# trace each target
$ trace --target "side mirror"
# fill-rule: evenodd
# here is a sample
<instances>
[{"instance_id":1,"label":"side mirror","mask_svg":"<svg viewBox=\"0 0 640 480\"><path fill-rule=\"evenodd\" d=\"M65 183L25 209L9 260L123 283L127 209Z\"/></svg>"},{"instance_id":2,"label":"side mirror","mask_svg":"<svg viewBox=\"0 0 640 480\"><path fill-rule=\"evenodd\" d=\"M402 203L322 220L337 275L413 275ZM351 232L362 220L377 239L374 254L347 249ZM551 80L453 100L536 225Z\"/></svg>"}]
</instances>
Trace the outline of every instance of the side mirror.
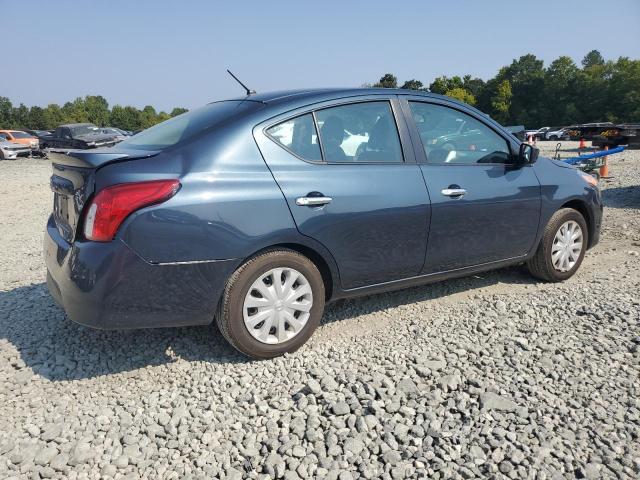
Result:
<instances>
[{"instance_id":1,"label":"side mirror","mask_svg":"<svg viewBox=\"0 0 640 480\"><path fill-rule=\"evenodd\" d=\"M534 147L527 143L522 143L520 146L518 158L518 165L532 164L536 162L539 154L539 149Z\"/></svg>"}]
</instances>

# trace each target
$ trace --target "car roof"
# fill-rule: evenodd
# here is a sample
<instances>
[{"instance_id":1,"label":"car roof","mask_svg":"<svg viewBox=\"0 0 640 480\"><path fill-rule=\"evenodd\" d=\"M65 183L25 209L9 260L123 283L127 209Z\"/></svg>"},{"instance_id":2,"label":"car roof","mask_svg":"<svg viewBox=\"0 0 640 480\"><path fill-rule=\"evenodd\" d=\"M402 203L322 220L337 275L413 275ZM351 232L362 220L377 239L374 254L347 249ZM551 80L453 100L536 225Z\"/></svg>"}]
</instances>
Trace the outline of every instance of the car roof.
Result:
<instances>
[{"instance_id":1,"label":"car roof","mask_svg":"<svg viewBox=\"0 0 640 480\"><path fill-rule=\"evenodd\" d=\"M395 88L362 87L364 88L329 88L307 89L287 90L259 93L253 94L249 96L237 97L230 100L247 100L259 102L270 105L292 103L313 103L317 101L327 100L353 96L380 95L408 95L423 96L429 98L436 98L445 99L452 102L467 106L467 105L452 98L441 95L423 91Z\"/></svg>"},{"instance_id":2,"label":"car roof","mask_svg":"<svg viewBox=\"0 0 640 480\"><path fill-rule=\"evenodd\" d=\"M90 123L74 123L72 124L64 124L59 126L62 127L71 127L88 126L95 126L94 124Z\"/></svg>"}]
</instances>

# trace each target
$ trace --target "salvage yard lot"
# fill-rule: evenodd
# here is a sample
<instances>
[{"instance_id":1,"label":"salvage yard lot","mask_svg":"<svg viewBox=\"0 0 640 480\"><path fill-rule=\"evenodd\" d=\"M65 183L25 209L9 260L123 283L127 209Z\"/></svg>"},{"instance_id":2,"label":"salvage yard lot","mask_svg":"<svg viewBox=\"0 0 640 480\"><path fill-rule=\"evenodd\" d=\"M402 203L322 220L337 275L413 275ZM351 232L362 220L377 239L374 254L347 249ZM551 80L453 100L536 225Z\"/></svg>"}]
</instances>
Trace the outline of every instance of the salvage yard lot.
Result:
<instances>
[{"instance_id":1,"label":"salvage yard lot","mask_svg":"<svg viewBox=\"0 0 640 480\"><path fill-rule=\"evenodd\" d=\"M214 326L127 332L98 332L71 323L47 294L41 248L43 228L51 207L50 162L33 158L0 162L0 466L0 478L214 478L316 478L444 478L494 475L498 478L639 478L640 470L640 151L629 151L611 158L610 178L601 182L606 208L600 245L588 252L579 273L563 284L540 284L518 267L432 285L330 305L319 330L299 352L269 361L249 361L229 347ZM550 154L556 142L541 142L542 154ZM566 150L577 148L577 142L562 142Z\"/></svg>"}]
</instances>

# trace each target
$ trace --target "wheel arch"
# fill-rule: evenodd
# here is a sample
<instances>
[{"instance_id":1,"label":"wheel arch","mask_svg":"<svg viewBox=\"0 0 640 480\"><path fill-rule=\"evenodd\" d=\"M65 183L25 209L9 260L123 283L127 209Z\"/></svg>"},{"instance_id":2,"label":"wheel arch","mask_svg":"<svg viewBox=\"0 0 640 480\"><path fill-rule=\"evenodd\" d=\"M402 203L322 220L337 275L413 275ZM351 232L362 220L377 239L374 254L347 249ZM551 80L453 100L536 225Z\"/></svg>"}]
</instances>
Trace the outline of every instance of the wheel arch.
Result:
<instances>
[{"instance_id":1,"label":"wheel arch","mask_svg":"<svg viewBox=\"0 0 640 480\"><path fill-rule=\"evenodd\" d=\"M336 287L339 283L337 269L331 260L329 260L317 249L305 244L293 242L284 242L270 245L254 252L250 255L246 257L245 261L266 251L280 248L292 250L305 256L316 265L322 277L325 289L325 300L328 301L333 297L336 291Z\"/></svg>"},{"instance_id":2,"label":"wheel arch","mask_svg":"<svg viewBox=\"0 0 640 480\"><path fill-rule=\"evenodd\" d=\"M564 203L560 208L570 208L575 210L579 212L583 217L587 225L588 235L588 241L587 248L590 248L592 245L592 240L594 237L594 221L593 216L587 205L586 201L579 199L574 199Z\"/></svg>"}]
</instances>

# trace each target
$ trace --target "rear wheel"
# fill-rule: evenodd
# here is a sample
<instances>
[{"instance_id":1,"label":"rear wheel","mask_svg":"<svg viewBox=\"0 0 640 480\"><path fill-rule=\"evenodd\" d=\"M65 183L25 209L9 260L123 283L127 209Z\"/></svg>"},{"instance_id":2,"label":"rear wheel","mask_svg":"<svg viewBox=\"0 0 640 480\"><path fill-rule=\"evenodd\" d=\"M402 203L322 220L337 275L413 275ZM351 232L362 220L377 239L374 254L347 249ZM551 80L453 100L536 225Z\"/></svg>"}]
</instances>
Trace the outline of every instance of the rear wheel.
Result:
<instances>
[{"instance_id":1,"label":"rear wheel","mask_svg":"<svg viewBox=\"0 0 640 480\"><path fill-rule=\"evenodd\" d=\"M324 311L325 293L322 277L316 266L307 258L297 252L286 249L269 250L252 258L237 269L227 283L216 317L219 329L228 342L241 352L253 358L271 358L296 350L307 341L318 325Z\"/></svg>"},{"instance_id":2,"label":"rear wheel","mask_svg":"<svg viewBox=\"0 0 640 480\"><path fill-rule=\"evenodd\" d=\"M578 269L582 262L588 243L588 231L584 218L577 210L565 208L557 211L548 222L535 255L527 262L527 266L532 275L540 279L551 282L558 282L570 278Z\"/></svg>"}]
</instances>

